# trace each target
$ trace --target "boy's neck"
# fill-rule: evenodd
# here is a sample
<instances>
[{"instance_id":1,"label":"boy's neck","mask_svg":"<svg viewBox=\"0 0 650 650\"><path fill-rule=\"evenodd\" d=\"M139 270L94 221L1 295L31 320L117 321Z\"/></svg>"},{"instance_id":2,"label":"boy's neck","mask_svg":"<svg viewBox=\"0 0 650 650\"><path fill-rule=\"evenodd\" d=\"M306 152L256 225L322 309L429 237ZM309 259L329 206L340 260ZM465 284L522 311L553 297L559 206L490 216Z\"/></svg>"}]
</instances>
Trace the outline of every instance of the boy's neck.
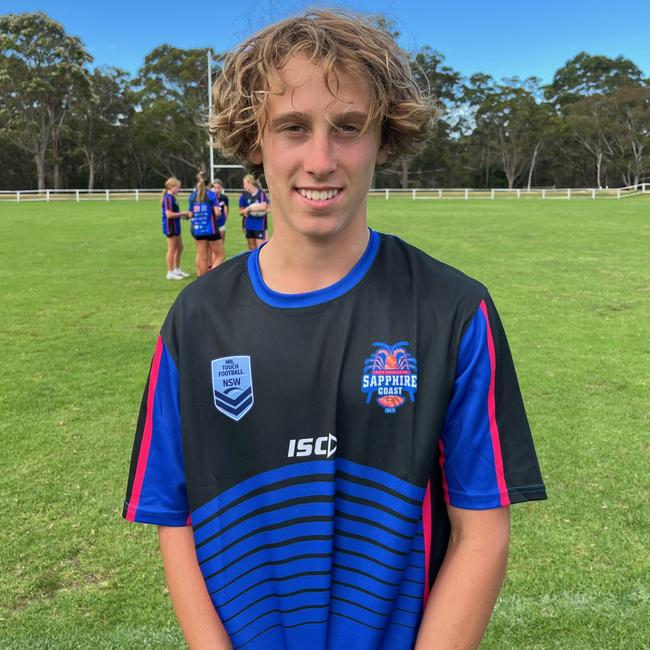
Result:
<instances>
[{"instance_id":1,"label":"boy's neck","mask_svg":"<svg viewBox=\"0 0 650 650\"><path fill-rule=\"evenodd\" d=\"M281 293L290 294L308 293L333 285L347 275L363 255L368 245L370 232L365 221L353 224L344 231L330 238L292 237L276 232L269 242L259 251L259 264L261 273L265 283L271 290Z\"/></svg>"}]
</instances>

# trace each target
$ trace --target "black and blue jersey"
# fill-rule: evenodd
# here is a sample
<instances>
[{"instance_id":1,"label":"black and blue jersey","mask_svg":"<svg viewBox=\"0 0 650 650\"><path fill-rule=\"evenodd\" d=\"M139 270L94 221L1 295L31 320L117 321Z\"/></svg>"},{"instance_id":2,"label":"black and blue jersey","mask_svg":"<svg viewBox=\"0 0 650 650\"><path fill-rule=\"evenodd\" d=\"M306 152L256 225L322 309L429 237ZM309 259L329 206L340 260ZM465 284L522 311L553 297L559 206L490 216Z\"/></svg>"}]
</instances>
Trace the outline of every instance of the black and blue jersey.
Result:
<instances>
[{"instance_id":1,"label":"black and blue jersey","mask_svg":"<svg viewBox=\"0 0 650 650\"><path fill-rule=\"evenodd\" d=\"M473 509L496 508L546 496L508 344L498 315L486 287L392 236L372 232L365 253L348 275L331 287L305 294L290 295L274 292L264 282L258 266L259 249L226 262L185 289L172 307L159 337L141 407L123 513L127 520L170 526L192 525L198 561L215 608L235 648L296 650L301 649L412 649L429 593L445 554L450 532L446 504Z\"/></svg>"},{"instance_id":2,"label":"black and blue jersey","mask_svg":"<svg viewBox=\"0 0 650 650\"><path fill-rule=\"evenodd\" d=\"M192 214L191 221L192 236L205 236L217 234L218 230L217 218L214 212L214 208L219 206L215 195L212 191L206 190L203 201L197 201L197 191L195 190L190 194L189 201L189 210Z\"/></svg>"},{"instance_id":3,"label":"black and blue jersey","mask_svg":"<svg viewBox=\"0 0 650 650\"><path fill-rule=\"evenodd\" d=\"M244 192L240 195L239 204L240 209L255 203L267 203L267 209L259 213L249 213L245 216L244 223L244 228L249 231L263 231L267 229L267 219L268 206L270 202L266 194L260 189L255 195L248 192Z\"/></svg>"},{"instance_id":4,"label":"black and blue jersey","mask_svg":"<svg viewBox=\"0 0 650 650\"><path fill-rule=\"evenodd\" d=\"M167 218L167 211L176 213L180 212L178 204L174 195L168 192L165 192L162 200L162 231L165 236L181 235L181 225L179 217L171 218Z\"/></svg>"}]
</instances>

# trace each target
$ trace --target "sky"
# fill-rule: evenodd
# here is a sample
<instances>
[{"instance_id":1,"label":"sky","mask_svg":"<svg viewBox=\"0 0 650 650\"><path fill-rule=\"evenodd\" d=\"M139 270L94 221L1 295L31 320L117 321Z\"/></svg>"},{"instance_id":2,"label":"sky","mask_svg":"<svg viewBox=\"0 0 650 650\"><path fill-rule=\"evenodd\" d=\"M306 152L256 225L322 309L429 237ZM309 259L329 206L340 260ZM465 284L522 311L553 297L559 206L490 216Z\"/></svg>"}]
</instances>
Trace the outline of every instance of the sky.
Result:
<instances>
[{"instance_id":1,"label":"sky","mask_svg":"<svg viewBox=\"0 0 650 650\"><path fill-rule=\"evenodd\" d=\"M614 57L622 55L634 61L646 76L650 78L650 0L547 0L542 3L518 0L466 0L459 2L432 0L345 0L335 3L276 0L234 0L186 4L169 0L115 0L110 3L90 3L68 0L0 0L0 14L43 11L63 24L68 33L80 37L97 65L113 65L135 73L142 64L145 55L158 45L166 43L182 48L209 47L218 52L226 51L257 29L309 7L334 6L370 13L382 13L396 22L401 46L412 51L427 45L443 54L448 65L467 76L477 72L489 73L496 78L536 76L549 83L555 71L580 51Z\"/></svg>"}]
</instances>

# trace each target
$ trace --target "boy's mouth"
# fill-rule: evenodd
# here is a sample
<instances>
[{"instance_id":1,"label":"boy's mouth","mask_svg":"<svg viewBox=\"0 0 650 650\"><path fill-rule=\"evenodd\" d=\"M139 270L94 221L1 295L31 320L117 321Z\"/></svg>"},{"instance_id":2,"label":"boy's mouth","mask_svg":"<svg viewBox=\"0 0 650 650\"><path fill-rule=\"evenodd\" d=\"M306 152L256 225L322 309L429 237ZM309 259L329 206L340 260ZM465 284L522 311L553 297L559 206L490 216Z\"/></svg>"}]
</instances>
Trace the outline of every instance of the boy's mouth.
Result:
<instances>
[{"instance_id":1,"label":"boy's mouth","mask_svg":"<svg viewBox=\"0 0 650 650\"><path fill-rule=\"evenodd\" d=\"M329 200L335 197L339 192L339 188L314 189L302 188L297 188L297 190L301 196L310 200L314 200L318 201Z\"/></svg>"},{"instance_id":2,"label":"boy's mouth","mask_svg":"<svg viewBox=\"0 0 650 650\"><path fill-rule=\"evenodd\" d=\"M344 188L338 187L325 187L321 188L307 187L296 187L295 190L301 200L311 207L317 209L326 208L338 202Z\"/></svg>"}]
</instances>

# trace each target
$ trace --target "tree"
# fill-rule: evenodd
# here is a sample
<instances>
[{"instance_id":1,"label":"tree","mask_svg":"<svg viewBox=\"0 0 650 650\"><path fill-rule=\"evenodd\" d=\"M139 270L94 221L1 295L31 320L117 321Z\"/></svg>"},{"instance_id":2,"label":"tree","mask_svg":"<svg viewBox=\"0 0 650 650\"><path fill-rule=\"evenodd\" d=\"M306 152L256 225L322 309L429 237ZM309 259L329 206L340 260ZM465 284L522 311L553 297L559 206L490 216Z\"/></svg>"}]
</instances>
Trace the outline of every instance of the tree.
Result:
<instances>
[{"instance_id":1,"label":"tree","mask_svg":"<svg viewBox=\"0 0 650 650\"><path fill-rule=\"evenodd\" d=\"M453 112L459 93L460 74L444 63L444 55L427 46L411 55L411 70L417 84L423 93L436 101L440 110L440 118L429 137L415 154L403 157L378 171L378 177L384 179L390 185L394 184L395 176L399 178L401 187L405 189L411 185L410 177L416 176L415 186L419 186L435 184L435 180L440 173L445 173L452 162L445 154L449 151L449 140L455 118Z\"/></svg>"},{"instance_id":2,"label":"tree","mask_svg":"<svg viewBox=\"0 0 650 650\"><path fill-rule=\"evenodd\" d=\"M597 94L604 95L626 86L641 86L643 79L642 72L632 61L621 56L614 59L600 55L590 55L585 52L581 52L555 72L552 83L545 90L546 98L561 107L574 103L582 98Z\"/></svg>"},{"instance_id":3,"label":"tree","mask_svg":"<svg viewBox=\"0 0 650 650\"><path fill-rule=\"evenodd\" d=\"M85 161L84 166L88 168L88 189L93 190L98 169L107 169L115 144L123 139L126 125L133 110L129 79L126 72L113 68L98 69L90 74L88 87L75 98L71 121L71 131L74 148L82 154Z\"/></svg>"},{"instance_id":4,"label":"tree","mask_svg":"<svg viewBox=\"0 0 650 650\"><path fill-rule=\"evenodd\" d=\"M23 14L0 16L0 134L31 155L36 165L38 188L44 190L46 158L50 145L54 144L54 184L58 184L58 144L73 96L87 83L87 73L84 66L93 59L86 51L80 39L67 35L63 27L43 13L27 13Z\"/></svg>"},{"instance_id":5,"label":"tree","mask_svg":"<svg viewBox=\"0 0 650 650\"><path fill-rule=\"evenodd\" d=\"M31 156L20 148L11 140L5 137L0 136L0 168L3 172L0 176L0 189L5 190L13 190L33 187L33 179L35 175L33 169L34 165Z\"/></svg>"},{"instance_id":6,"label":"tree","mask_svg":"<svg viewBox=\"0 0 650 650\"><path fill-rule=\"evenodd\" d=\"M586 151L591 158L595 169L595 183L598 188L602 188L606 164L614 153L613 148L614 135L616 128L616 117L612 105L607 95L595 94L580 99L566 107L566 122L577 143Z\"/></svg>"},{"instance_id":7,"label":"tree","mask_svg":"<svg viewBox=\"0 0 650 650\"><path fill-rule=\"evenodd\" d=\"M516 78L504 80L502 84L491 85L486 84L473 96L480 102L475 114L476 128L473 137L483 142L492 159L503 172L506 178L508 188L513 189L528 168L528 186L530 187L537 159L552 119L549 108L536 100L536 92L539 88L539 80L532 77L521 82Z\"/></svg>"},{"instance_id":8,"label":"tree","mask_svg":"<svg viewBox=\"0 0 650 650\"><path fill-rule=\"evenodd\" d=\"M418 179L417 185L435 186L440 176L450 176L455 163L455 154L452 139L457 127L458 119L456 109L461 92L460 84L461 74L444 63L445 59L441 53L427 46L421 48L412 56L411 69L418 86L437 102L440 113L440 118L421 148L414 156L402 159L401 182L403 189L409 186L409 175L416 175Z\"/></svg>"},{"instance_id":9,"label":"tree","mask_svg":"<svg viewBox=\"0 0 650 650\"><path fill-rule=\"evenodd\" d=\"M481 185L488 187L491 183L491 166L492 156L490 148L490 139L486 137L481 137L481 133L477 131L477 123L476 116L477 112L487 97L496 91L496 81L489 75L478 72L470 76L468 80L463 82L460 104L457 110L458 116L458 130L463 137L468 156L468 166L470 171L474 171L478 174L483 171L477 183L470 181L465 185Z\"/></svg>"},{"instance_id":10,"label":"tree","mask_svg":"<svg viewBox=\"0 0 650 650\"><path fill-rule=\"evenodd\" d=\"M205 49L179 49L166 44L155 49L147 55L136 80L138 109L132 124L135 129L134 137L139 146L137 156L144 156L148 164L162 176L176 175L180 178L192 178L197 169L206 170L208 138L207 129L207 58Z\"/></svg>"},{"instance_id":11,"label":"tree","mask_svg":"<svg viewBox=\"0 0 650 650\"><path fill-rule=\"evenodd\" d=\"M644 174L650 174L650 86L642 87L628 86L619 89L608 96L614 121L612 133L613 162L624 185L631 186L637 186Z\"/></svg>"}]
</instances>

